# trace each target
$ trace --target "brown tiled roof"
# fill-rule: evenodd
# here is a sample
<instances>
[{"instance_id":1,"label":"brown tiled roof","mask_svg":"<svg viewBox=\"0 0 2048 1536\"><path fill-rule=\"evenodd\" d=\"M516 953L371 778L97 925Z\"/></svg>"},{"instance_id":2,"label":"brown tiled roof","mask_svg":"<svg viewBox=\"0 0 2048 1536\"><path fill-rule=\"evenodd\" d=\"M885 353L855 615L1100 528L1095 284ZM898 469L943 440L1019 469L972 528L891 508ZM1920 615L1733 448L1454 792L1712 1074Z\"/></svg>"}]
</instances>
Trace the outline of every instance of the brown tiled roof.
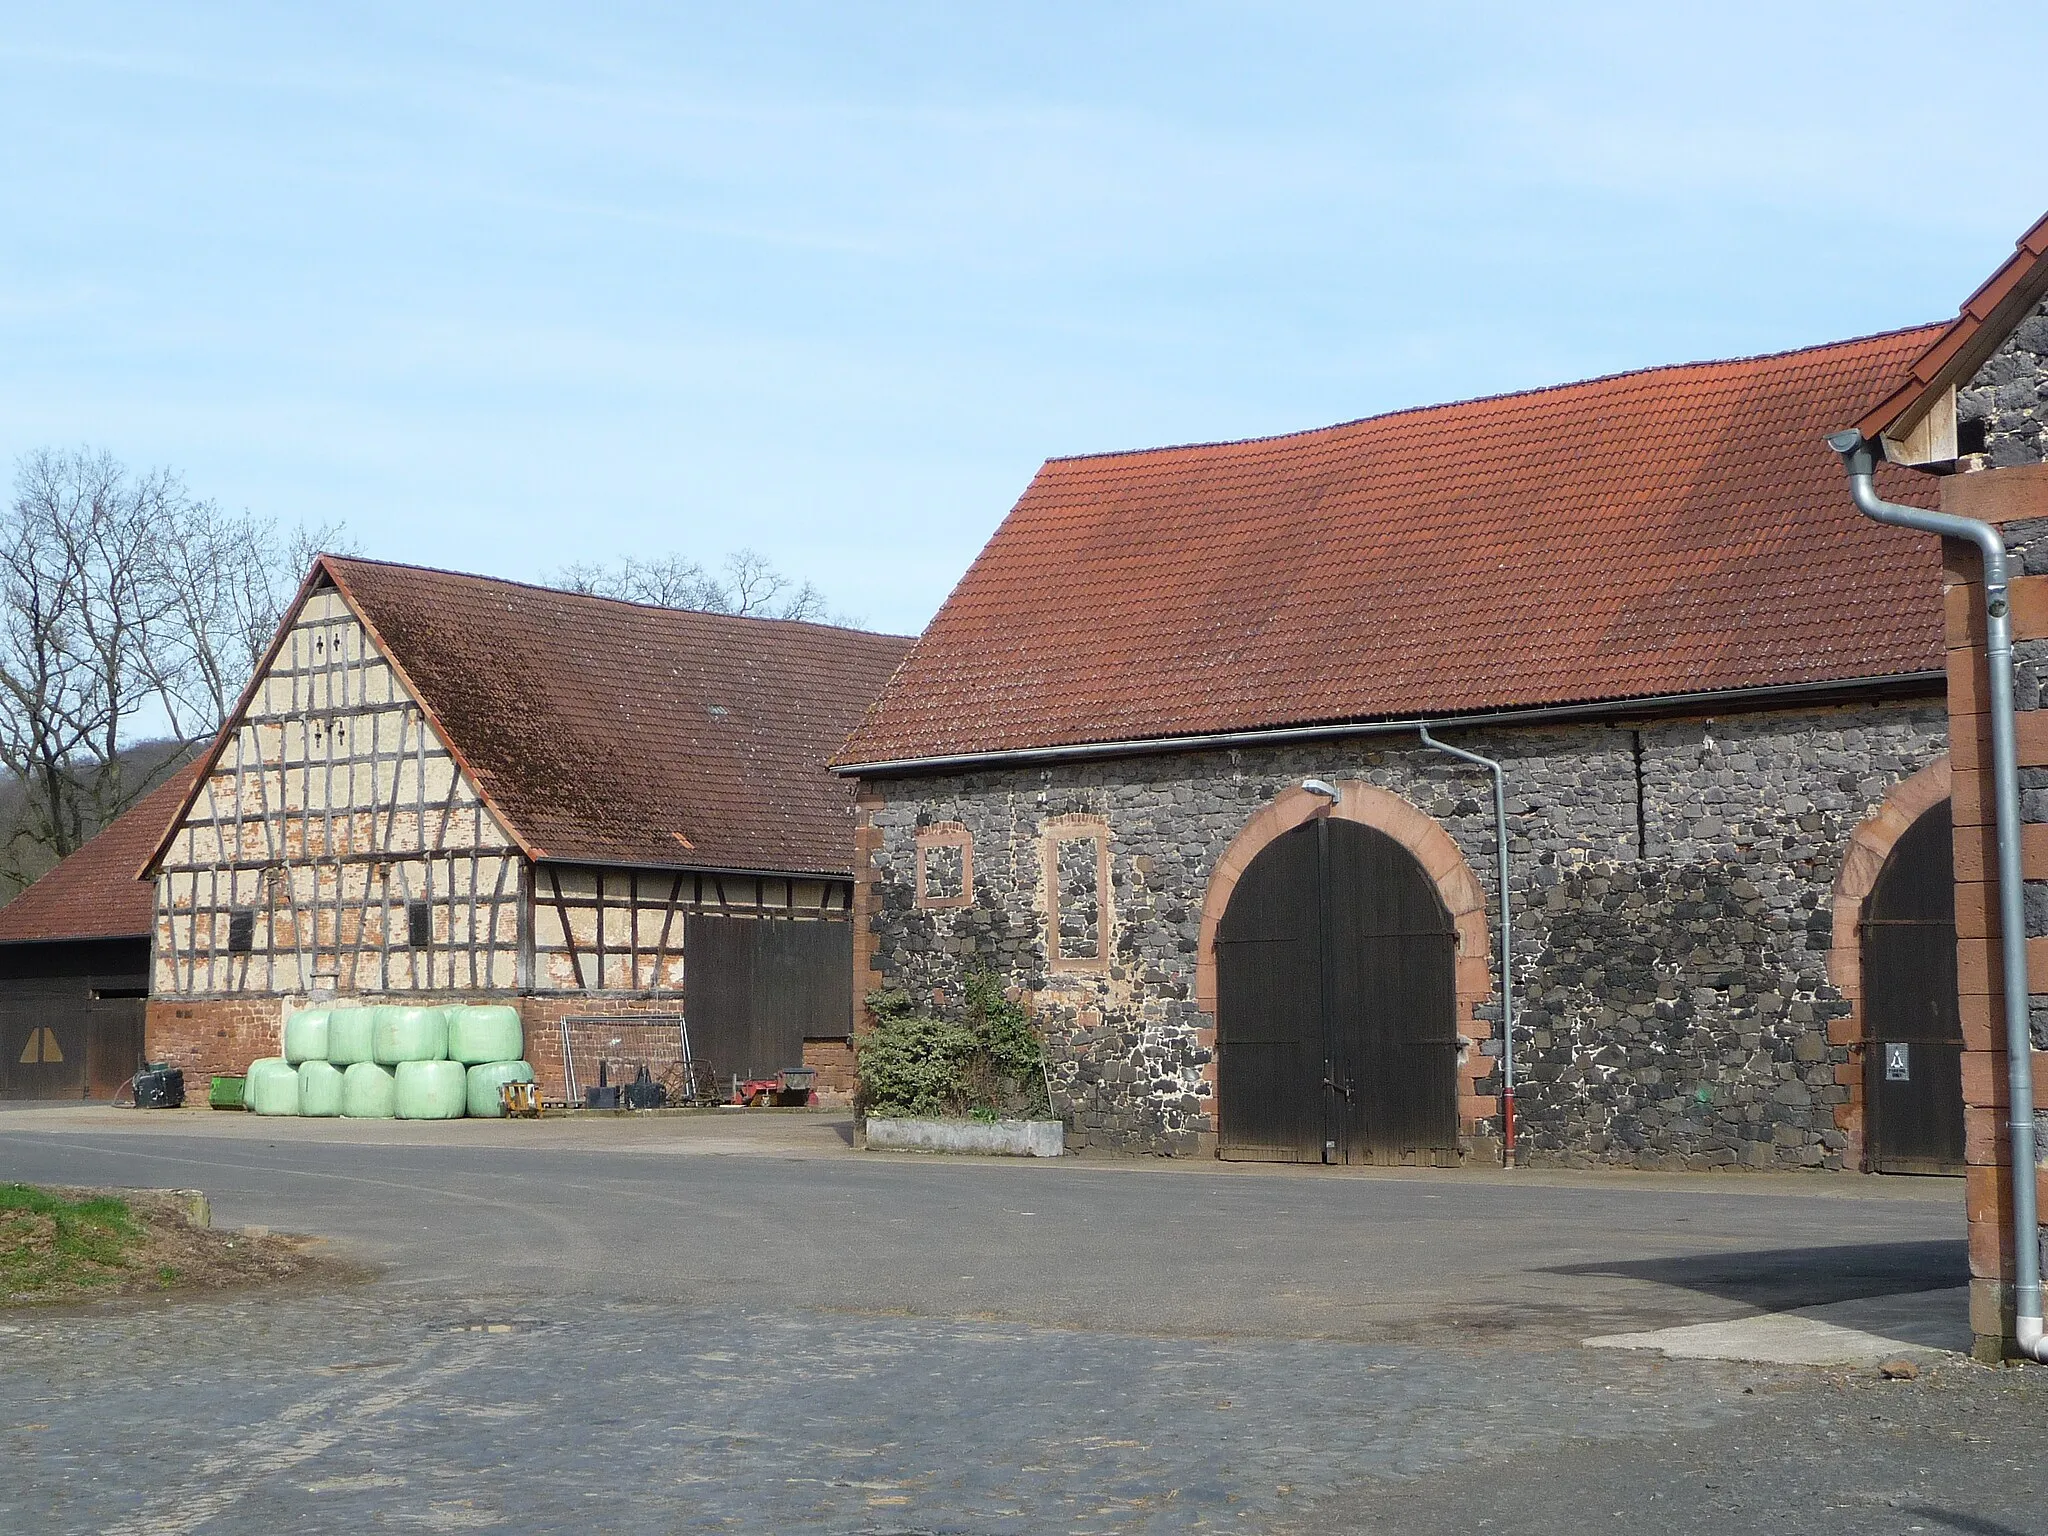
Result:
<instances>
[{"instance_id":1,"label":"brown tiled roof","mask_svg":"<svg viewBox=\"0 0 2048 1536\"><path fill-rule=\"evenodd\" d=\"M531 855L549 860L788 872L848 873L853 865L850 790L826 770L826 760L874 700L911 644L910 639L824 625L658 608L487 578L325 555L319 566L366 621L481 790Z\"/></svg>"},{"instance_id":2,"label":"brown tiled roof","mask_svg":"<svg viewBox=\"0 0 2048 1536\"><path fill-rule=\"evenodd\" d=\"M137 878L139 868L181 812L199 771L196 764L181 768L100 833L0 909L0 943L79 939L147 937L152 927L154 884Z\"/></svg>"},{"instance_id":3,"label":"brown tiled roof","mask_svg":"<svg viewBox=\"0 0 2048 1536\"><path fill-rule=\"evenodd\" d=\"M1461 713L1906 674L1941 667L1938 541L1861 518L1822 436L1858 419L1942 330L1931 326L1773 356L1655 369L1543 390L1401 412L1286 437L1049 461L957 587L837 761L854 764L1253 728ZM1932 506L1934 482L1905 470L1881 468L1884 494Z\"/></svg>"}]
</instances>

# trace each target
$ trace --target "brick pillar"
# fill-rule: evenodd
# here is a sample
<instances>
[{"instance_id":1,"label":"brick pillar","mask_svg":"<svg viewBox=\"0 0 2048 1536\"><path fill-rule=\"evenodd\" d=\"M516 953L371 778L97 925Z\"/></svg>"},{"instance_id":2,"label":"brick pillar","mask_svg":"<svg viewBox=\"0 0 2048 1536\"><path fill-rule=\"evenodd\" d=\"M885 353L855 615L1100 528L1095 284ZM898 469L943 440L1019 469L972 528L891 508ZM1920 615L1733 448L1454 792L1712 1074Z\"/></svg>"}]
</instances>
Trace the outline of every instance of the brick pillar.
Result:
<instances>
[{"instance_id":1,"label":"brick pillar","mask_svg":"<svg viewBox=\"0 0 2048 1536\"><path fill-rule=\"evenodd\" d=\"M874 813L887 804L883 796L870 785L861 784L856 803L852 907L854 967L854 1028L859 1029L867 1024L865 998L881 986L881 976L874 962L880 942L873 929L874 909L873 855L881 848L882 833L874 824Z\"/></svg>"},{"instance_id":2,"label":"brick pillar","mask_svg":"<svg viewBox=\"0 0 2048 1536\"><path fill-rule=\"evenodd\" d=\"M1944 588L1958 920L1958 985L1962 1029L1972 1324L1979 1359L1996 1360L2009 1352L2013 1331L2014 1244L2010 1202L2009 1104L1995 881L1997 875L1980 559L1974 547L1950 541L1945 547ZM2028 882L2030 1008L2037 1021L2048 1011L2048 926L2032 916L2048 898L2048 712L2041 709L2048 636L2048 464L1954 476L1943 481L1942 510L2000 525L2011 550L2011 607L2018 672L2016 731L2022 790L2023 872ZM2048 1054L2033 1052L2036 1107L2048 1086ZM1982 921L1964 922L1964 914L1983 914Z\"/></svg>"}]
</instances>

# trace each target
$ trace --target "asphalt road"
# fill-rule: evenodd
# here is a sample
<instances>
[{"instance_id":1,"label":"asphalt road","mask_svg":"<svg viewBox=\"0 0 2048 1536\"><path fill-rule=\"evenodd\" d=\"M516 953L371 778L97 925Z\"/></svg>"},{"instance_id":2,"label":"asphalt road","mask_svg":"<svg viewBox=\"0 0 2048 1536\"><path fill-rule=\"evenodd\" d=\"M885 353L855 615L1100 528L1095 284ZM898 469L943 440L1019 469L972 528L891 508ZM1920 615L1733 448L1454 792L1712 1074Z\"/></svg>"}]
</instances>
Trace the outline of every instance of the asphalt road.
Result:
<instances>
[{"instance_id":1,"label":"asphalt road","mask_svg":"<svg viewBox=\"0 0 2048 1536\"><path fill-rule=\"evenodd\" d=\"M1523 1346L1575 1344L1581 1337L1967 1282L1962 1203L1952 1183L1892 1182L1888 1198L1840 1198L1823 1178L1421 1177L1237 1167L1205 1176L1180 1164L882 1157L849 1152L850 1128L823 1116L735 1124L686 1116L619 1126L547 1127L552 1141L521 1140L518 1126L440 1127L433 1143L393 1145L341 1121L313 1130L303 1122L178 1116L176 1134L145 1134L149 1120L103 1112L99 1127L75 1114L48 1131L0 1120L0 1175L33 1181L206 1188L221 1223L318 1232L414 1294L463 1296L485 1281L498 1296L766 1306L999 1319L1043 1326L1189 1335L1330 1338L1377 1342L1512 1334Z\"/></svg>"},{"instance_id":2,"label":"asphalt road","mask_svg":"<svg viewBox=\"0 0 2048 1536\"><path fill-rule=\"evenodd\" d=\"M401 1129L72 1113L0 1116L0 1179L206 1188L220 1223L319 1233L378 1277L324 1296L290 1293L4 1317L0 1351L0 1530L258 1531L392 1526L865 1532L1244 1531L2046 1531L2037 1448L2048 1428L2042 1373L1946 1365L1919 1381L1583 1351L1582 1337L1958 1283L1964 1267L1959 1191L1923 1181L1364 1173L876 1157L847 1151L842 1127L816 1116Z\"/></svg>"}]
</instances>

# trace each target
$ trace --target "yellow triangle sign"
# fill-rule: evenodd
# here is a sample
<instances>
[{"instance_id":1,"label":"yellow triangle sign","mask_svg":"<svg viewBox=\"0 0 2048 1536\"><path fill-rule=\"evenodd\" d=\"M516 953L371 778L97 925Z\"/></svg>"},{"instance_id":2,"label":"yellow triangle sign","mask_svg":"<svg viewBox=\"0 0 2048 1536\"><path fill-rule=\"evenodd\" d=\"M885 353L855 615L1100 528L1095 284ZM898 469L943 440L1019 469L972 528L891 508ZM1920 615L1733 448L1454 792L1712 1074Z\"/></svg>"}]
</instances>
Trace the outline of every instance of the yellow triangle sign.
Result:
<instances>
[{"instance_id":1,"label":"yellow triangle sign","mask_svg":"<svg viewBox=\"0 0 2048 1536\"><path fill-rule=\"evenodd\" d=\"M22 1064L61 1064L64 1058L53 1030L45 1027L31 1029L24 1049L19 1059Z\"/></svg>"}]
</instances>

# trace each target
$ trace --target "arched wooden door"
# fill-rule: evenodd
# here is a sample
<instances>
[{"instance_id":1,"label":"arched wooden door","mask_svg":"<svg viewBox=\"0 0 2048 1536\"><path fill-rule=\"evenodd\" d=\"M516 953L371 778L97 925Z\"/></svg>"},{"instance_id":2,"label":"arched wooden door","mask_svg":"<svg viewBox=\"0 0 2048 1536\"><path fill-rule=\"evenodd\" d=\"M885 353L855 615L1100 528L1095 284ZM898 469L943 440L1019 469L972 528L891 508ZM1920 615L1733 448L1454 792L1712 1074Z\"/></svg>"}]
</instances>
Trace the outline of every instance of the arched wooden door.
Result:
<instances>
[{"instance_id":1,"label":"arched wooden door","mask_svg":"<svg viewBox=\"0 0 2048 1536\"><path fill-rule=\"evenodd\" d=\"M1387 835L1357 823L1322 816L1284 835L1262 851L1239 878L1216 938L1219 1150L1226 1159L1346 1163L1456 1161L1455 927L1423 868Z\"/></svg>"},{"instance_id":2,"label":"arched wooden door","mask_svg":"<svg viewBox=\"0 0 2048 1536\"><path fill-rule=\"evenodd\" d=\"M1864 906L1861 942L1862 1007L1866 1024L1866 1142L1871 1168L1882 1172L1955 1173L1964 1171L1964 1135L1960 1064L1962 1041L1957 1002L1954 889L1950 804L1944 801L1925 812L1895 844Z\"/></svg>"}]
</instances>

